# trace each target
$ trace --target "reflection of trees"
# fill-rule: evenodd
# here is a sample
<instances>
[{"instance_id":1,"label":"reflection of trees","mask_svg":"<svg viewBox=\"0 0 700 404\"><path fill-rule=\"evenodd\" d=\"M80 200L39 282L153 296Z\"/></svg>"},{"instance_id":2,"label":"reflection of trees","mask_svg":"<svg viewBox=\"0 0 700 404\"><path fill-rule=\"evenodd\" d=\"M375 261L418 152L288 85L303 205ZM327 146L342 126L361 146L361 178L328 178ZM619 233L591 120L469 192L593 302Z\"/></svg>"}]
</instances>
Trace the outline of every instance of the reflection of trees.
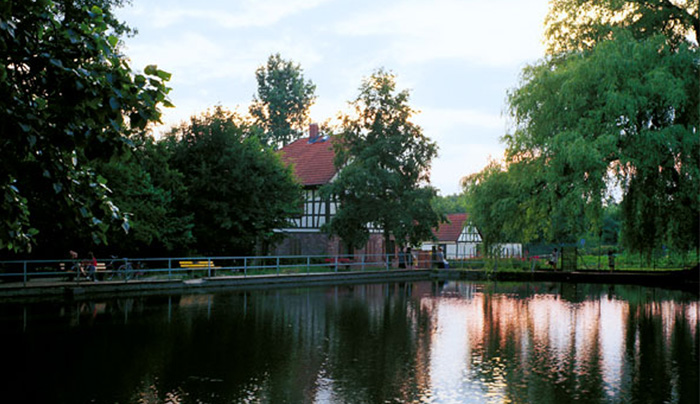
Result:
<instances>
[{"instance_id":1,"label":"reflection of trees","mask_svg":"<svg viewBox=\"0 0 700 404\"><path fill-rule=\"evenodd\" d=\"M327 311L328 337L324 350L328 356L325 373L332 381L332 395L338 402L384 402L388 400L410 401L425 384L416 380L425 378L416 359L425 353L424 347L429 322L415 300L409 298L411 291L406 285L361 286L364 299L347 296L334 302Z\"/></svg>"},{"instance_id":2,"label":"reflection of trees","mask_svg":"<svg viewBox=\"0 0 700 404\"><path fill-rule=\"evenodd\" d=\"M689 373L688 377L679 378L677 385L678 389L678 396L683 398L683 402L696 403L700 403L700 389L698 381L700 381L700 366L698 366L698 361L700 342L700 333L696 331L699 324L695 324L695 333L683 313L689 307L683 303L681 310L675 311L675 320L673 328L670 353L671 361L677 369L682 369ZM696 305L695 312L696 320L698 320L698 308ZM685 347L696 347L689 352Z\"/></svg>"},{"instance_id":3,"label":"reflection of trees","mask_svg":"<svg viewBox=\"0 0 700 404\"><path fill-rule=\"evenodd\" d=\"M644 303L635 303L630 305L630 315L627 319L627 331L625 337L625 384L633 402L698 402L698 380L698 350L700 343L697 327L697 316L694 325L688 321L685 312L688 308L688 303L667 301L652 301ZM699 306L695 304L696 312Z\"/></svg>"},{"instance_id":4,"label":"reflection of trees","mask_svg":"<svg viewBox=\"0 0 700 404\"><path fill-rule=\"evenodd\" d=\"M648 288L632 286L530 284L500 284L486 285L467 299L438 299L433 311L441 325L450 320L441 318L443 313L468 318L460 343L468 347L455 352L467 351L464 381L459 389L483 401L542 402L608 402L612 401L697 402L697 391L690 392L691 385L697 389L698 375L697 355L685 356L683 361L676 360L672 367L670 355L680 356L675 347L698 349L698 318L688 306L698 310L698 303L671 291L656 293ZM438 339L445 337L437 332L431 345L440 346ZM443 364L435 362L431 374L436 375ZM630 297L634 304L618 299L619 294ZM444 386L439 381L433 380L433 386Z\"/></svg>"},{"instance_id":5,"label":"reflection of trees","mask_svg":"<svg viewBox=\"0 0 700 404\"><path fill-rule=\"evenodd\" d=\"M18 371L1 385L11 398L14 391L28 391L32 401L87 402L103 396L107 402L132 402L140 397L164 401L170 395L191 402L368 402L438 400L435 389L455 387L454 394L468 392L475 401L550 402L626 402L698 402L699 301L676 293L634 286L578 285L575 289L558 284L482 284L449 282L445 283L386 284L194 295L178 297L140 297L111 301L25 307L24 328L16 325L1 328L0 343L14 348L4 356L6 366ZM33 390L21 381L41 379L43 390ZM5 313L23 314L20 309L7 307ZM441 339L449 326L451 340ZM7 324L7 317L0 317L0 326ZM42 316L52 319L53 323L41 322ZM445 369L463 373L445 375Z\"/></svg>"},{"instance_id":6,"label":"reflection of trees","mask_svg":"<svg viewBox=\"0 0 700 404\"><path fill-rule=\"evenodd\" d=\"M158 374L158 391L165 392L181 388L191 397L215 397L219 400L239 402L251 397L270 402L311 402L324 391L341 402L363 402L416 396L421 384L416 382L417 330L428 325L424 314L407 300L411 289L394 285L363 285L328 289L219 295L188 299L173 317L173 328L179 331L167 343L152 347L152 354L161 358L166 362L153 371Z\"/></svg>"}]
</instances>

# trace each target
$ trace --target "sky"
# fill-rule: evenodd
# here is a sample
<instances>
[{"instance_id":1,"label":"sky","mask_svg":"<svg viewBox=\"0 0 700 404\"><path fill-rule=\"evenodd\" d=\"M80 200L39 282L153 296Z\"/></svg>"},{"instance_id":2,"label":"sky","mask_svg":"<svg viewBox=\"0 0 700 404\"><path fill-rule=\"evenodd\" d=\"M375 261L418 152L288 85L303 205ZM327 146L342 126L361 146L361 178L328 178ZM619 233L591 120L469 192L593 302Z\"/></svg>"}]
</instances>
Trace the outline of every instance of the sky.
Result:
<instances>
[{"instance_id":1,"label":"sky","mask_svg":"<svg viewBox=\"0 0 700 404\"><path fill-rule=\"evenodd\" d=\"M176 108L163 108L164 129L218 105L245 114L257 90L255 71L275 52L301 66L304 78L315 83L317 100L309 112L312 122L336 122L339 112L351 112L348 103L357 97L362 80L381 67L397 75L397 88L410 90L409 105L419 112L412 118L439 147L439 155L432 163L431 182L443 196L461 192L460 178L484 169L490 158L501 159L505 148L499 139L510 130L506 104L507 92L518 86L521 70L544 56L543 23L548 7L546 0L199 0L132 0L132 4L115 11L118 18L138 30L138 35L125 39L124 51L134 71L141 71L151 63L172 74L170 98Z\"/></svg>"}]
</instances>

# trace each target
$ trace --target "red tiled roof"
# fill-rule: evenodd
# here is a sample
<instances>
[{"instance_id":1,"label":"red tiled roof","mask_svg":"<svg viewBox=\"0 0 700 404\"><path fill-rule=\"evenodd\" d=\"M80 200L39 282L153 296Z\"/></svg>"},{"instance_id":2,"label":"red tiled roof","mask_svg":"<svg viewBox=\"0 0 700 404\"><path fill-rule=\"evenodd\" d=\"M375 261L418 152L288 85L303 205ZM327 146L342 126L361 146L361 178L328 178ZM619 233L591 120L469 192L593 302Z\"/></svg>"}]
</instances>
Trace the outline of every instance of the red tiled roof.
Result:
<instances>
[{"instance_id":1,"label":"red tiled roof","mask_svg":"<svg viewBox=\"0 0 700 404\"><path fill-rule=\"evenodd\" d=\"M449 223L444 223L440 225L439 229L434 232L436 236L439 241L447 241L454 242L458 241L458 239L466 223L469 214L463 213L458 213L456 214L448 214L447 217Z\"/></svg>"},{"instance_id":2,"label":"red tiled roof","mask_svg":"<svg viewBox=\"0 0 700 404\"><path fill-rule=\"evenodd\" d=\"M309 143L309 137L299 139L291 143L279 150L283 162L288 165L293 164L295 175L303 186L308 186L321 185L329 183L336 173L334 162L334 153L332 147L332 136L323 141L319 140L313 143Z\"/></svg>"}]
</instances>

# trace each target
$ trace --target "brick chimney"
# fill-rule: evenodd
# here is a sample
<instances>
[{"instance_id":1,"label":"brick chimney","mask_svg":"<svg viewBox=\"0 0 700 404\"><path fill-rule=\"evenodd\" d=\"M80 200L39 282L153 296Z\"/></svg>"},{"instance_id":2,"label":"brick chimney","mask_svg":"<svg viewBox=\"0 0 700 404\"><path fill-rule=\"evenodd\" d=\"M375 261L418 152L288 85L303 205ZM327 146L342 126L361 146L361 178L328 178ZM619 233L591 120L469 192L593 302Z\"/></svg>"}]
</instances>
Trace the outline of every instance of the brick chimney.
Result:
<instances>
[{"instance_id":1,"label":"brick chimney","mask_svg":"<svg viewBox=\"0 0 700 404\"><path fill-rule=\"evenodd\" d=\"M319 129L318 124L312 122L309 126L309 141L312 142L316 141L319 136Z\"/></svg>"}]
</instances>

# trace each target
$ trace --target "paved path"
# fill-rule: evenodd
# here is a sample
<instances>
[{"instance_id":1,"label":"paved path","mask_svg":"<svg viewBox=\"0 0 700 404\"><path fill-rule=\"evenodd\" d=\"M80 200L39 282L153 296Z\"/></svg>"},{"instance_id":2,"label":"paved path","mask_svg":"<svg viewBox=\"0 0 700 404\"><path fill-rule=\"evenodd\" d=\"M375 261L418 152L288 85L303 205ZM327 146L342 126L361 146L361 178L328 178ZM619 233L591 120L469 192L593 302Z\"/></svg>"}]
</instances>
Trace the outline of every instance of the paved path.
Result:
<instances>
[{"instance_id":1,"label":"paved path","mask_svg":"<svg viewBox=\"0 0 700 404\"><path fill-rule=\"evenodd\" d=\"M0 298L73 298L81 296L111 295L135 293L203 291L242 288L251 288L285 286L308 286L351 282L360 283L376 281L415 280L429 280L433 272L429 270L385 270L383 271L341 272L298 274L239 276L223 276L208 278L199 278L187 280L163 279L145 279L90 282L92 281L68 281L57 279L37 279L26 282L12 282L0 283Z\"/></svg>"},{"instance_id":2,"label":"paved path","mask_svg":"<svg viewBox=\"0 0 700 404\"><path fill-rule=\"evenodd\" d=\"M509 281L560 282L589 283L632 284L677 288L700 294L700 277L696 271L616 272L557 272L547 271L525 272L500 272L470 271L454 269L431 270L427 269L415 269L413 270L391 270L318 273L242 276L225 276L185 280L165 279L146 279L92 282L88 281L67 281L56 279L33 279L25 284L21 282L10 282L0 283L0 300L6 298L36 298L40 299L73 298L101 296L112 296L139 293L177 293L222 290L238 289L242 288L293 287L349 283L359 283L406 280L411 281L438 279L455 279Z\"/></svg>"}]
</instances>

